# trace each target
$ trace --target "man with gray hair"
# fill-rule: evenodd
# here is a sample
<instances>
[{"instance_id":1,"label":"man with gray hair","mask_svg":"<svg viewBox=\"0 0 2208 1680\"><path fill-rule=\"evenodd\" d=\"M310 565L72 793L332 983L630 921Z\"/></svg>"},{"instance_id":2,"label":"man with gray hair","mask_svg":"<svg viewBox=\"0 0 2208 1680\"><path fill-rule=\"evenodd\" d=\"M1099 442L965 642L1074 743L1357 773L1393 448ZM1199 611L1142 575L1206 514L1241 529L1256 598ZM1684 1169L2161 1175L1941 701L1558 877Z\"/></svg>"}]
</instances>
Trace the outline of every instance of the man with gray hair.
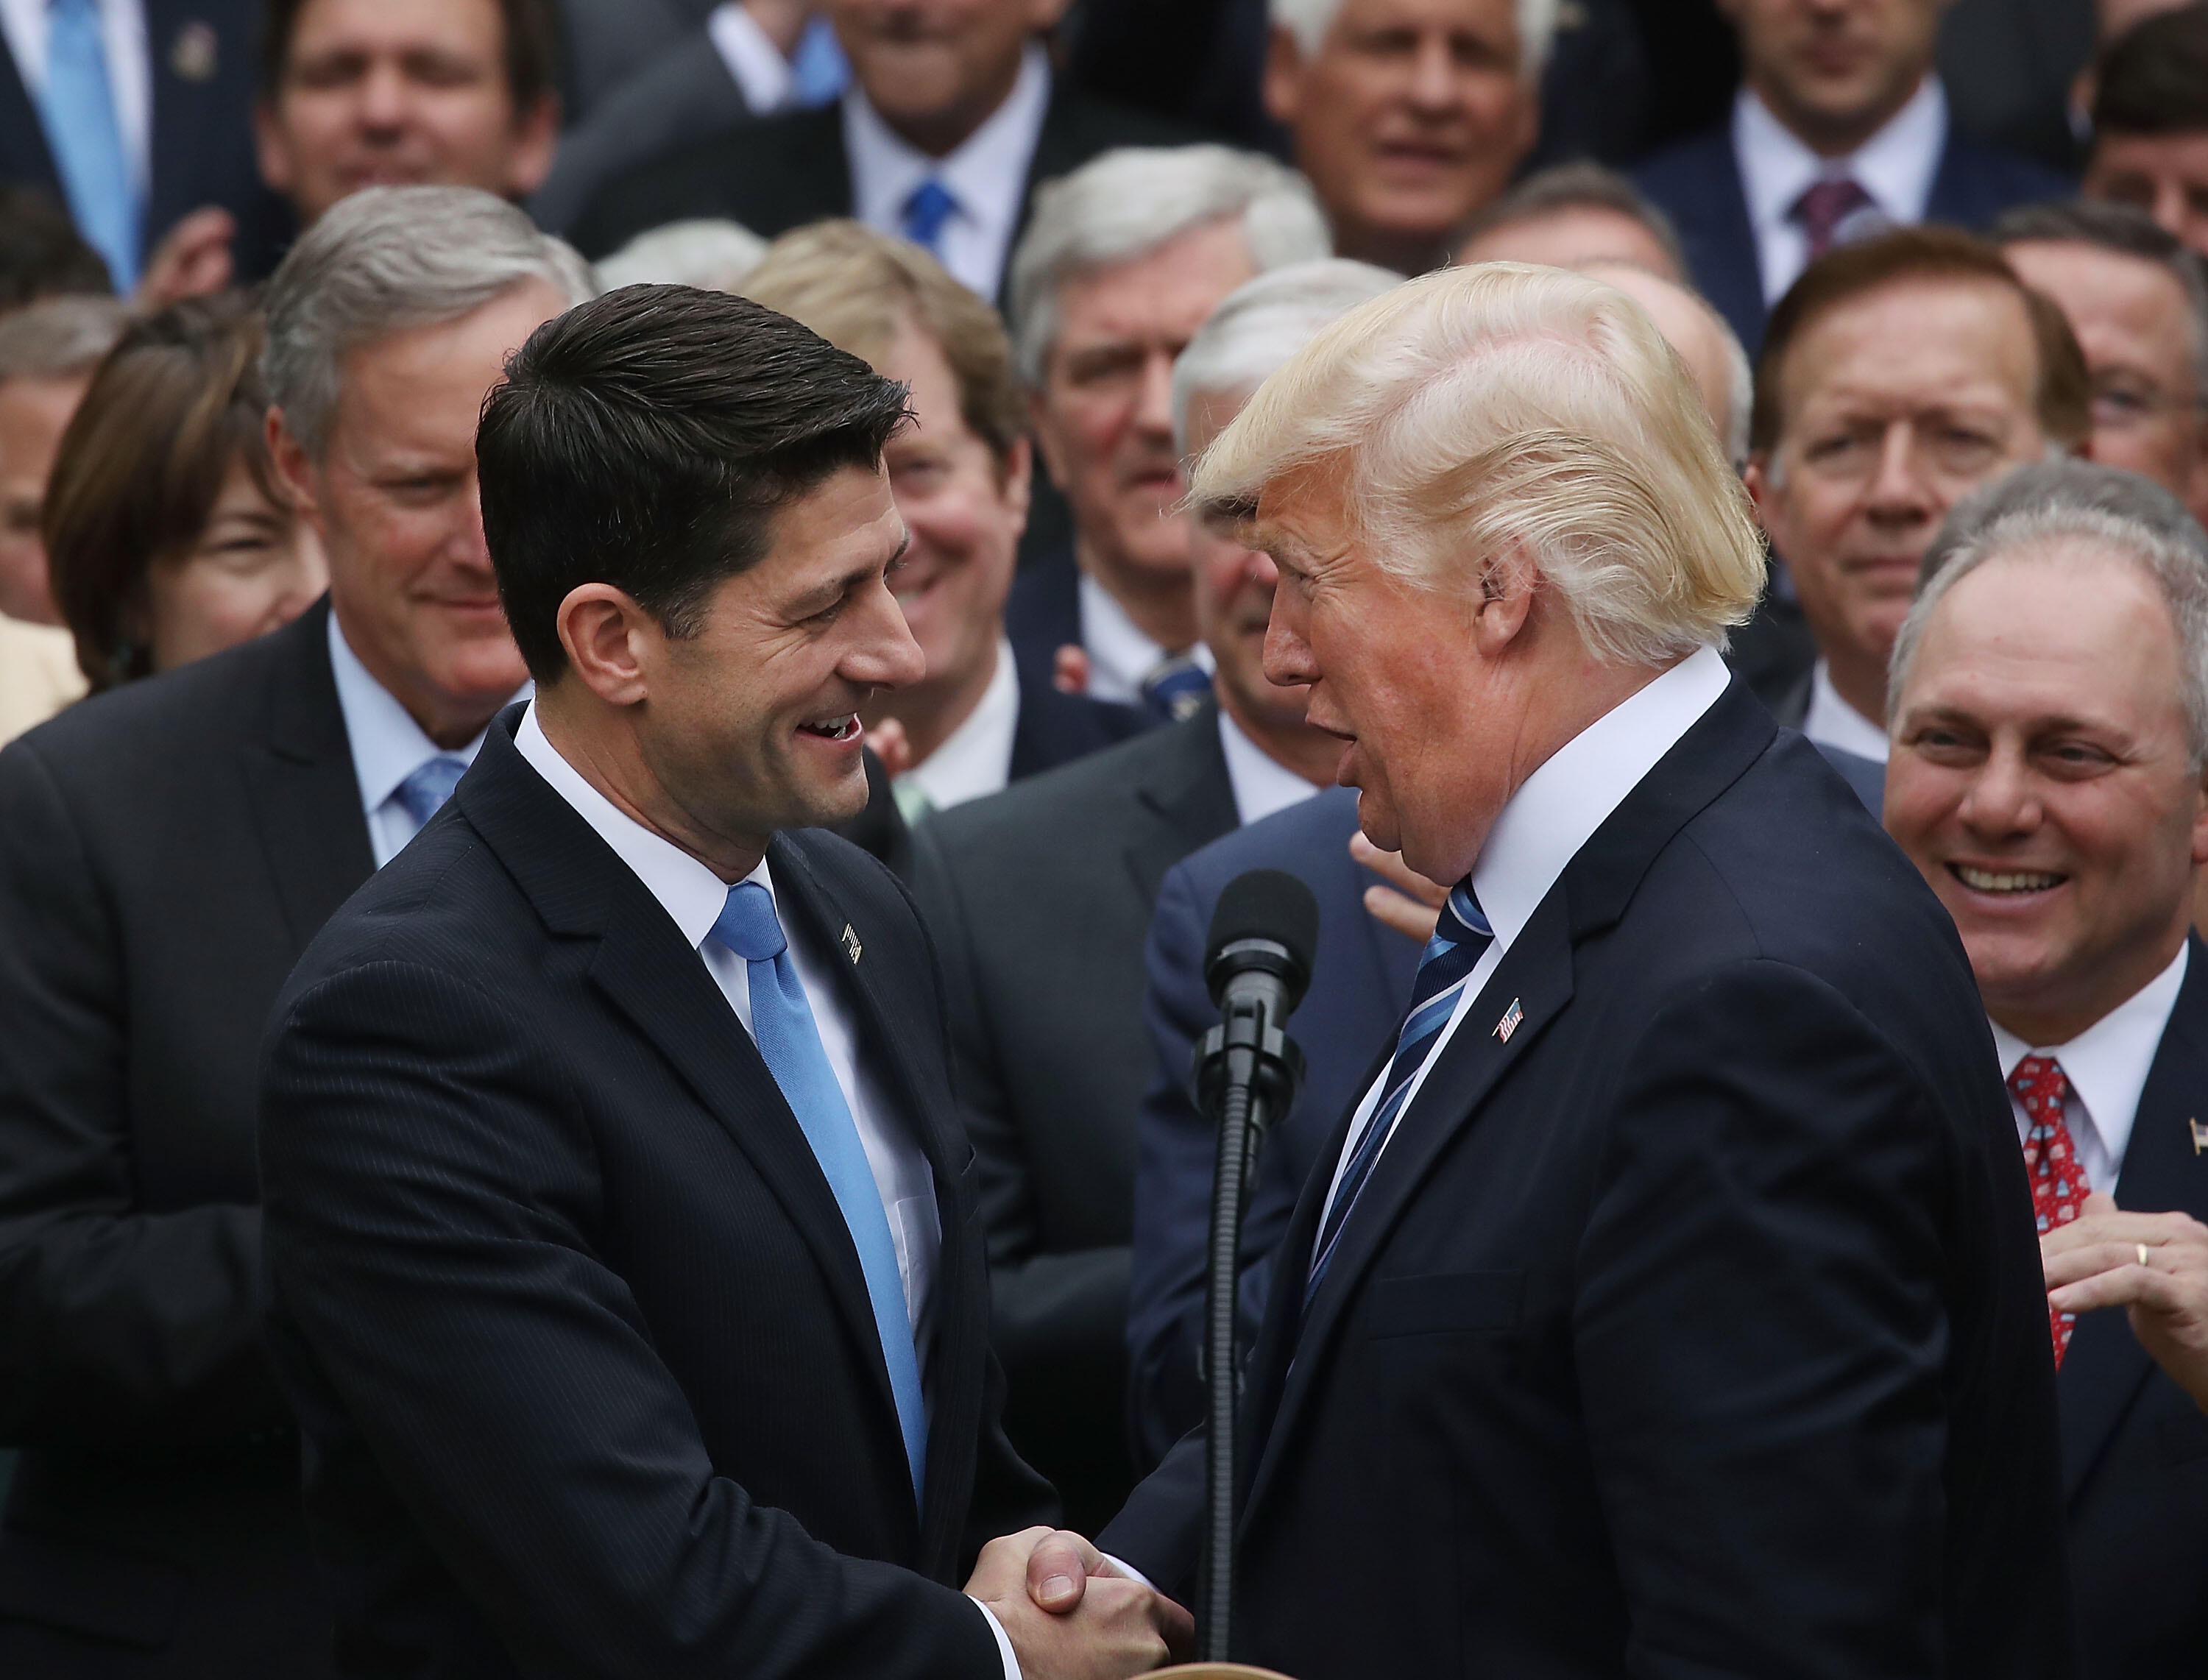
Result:
<instances>
[{"instance_id":1,"label":"man with gray hair","mask_svg":"<svg viewBox=\"0 0 2208 1680\"><path fill-rule=\"evenodd\" d=\"M2116 203L2079 201L2031 205L2009 213L1995 224L1991 235L2020 278L2060 305L2084 352L2091 385L2091 453L2094 461L2142 474L2169 489L2198 516L2208 513L2208 284L2200 259L2142 211Z\"/></svg>"},{"instance_id":2,"label":"man with gray hair","mask_svg":"<svg viewBox=\"0 0 2208 1680\"><path fill-rule=\"evenodd\" d=\"M301 1523L298 1434L263 1349L255 1137L261 1031L284 978L324 921L447 795L494 714L525 681L484 555L473 460L477 412L509 350L591 288L586 269L511 204L471 189L410 188L363 191L330 211L295 247L270 285L267 372L278 464L321 534L333 573L330 597L281 632L75 707L0 751L0 1443L26 1449L0 1537L0 1575L51 1582L38 1600L0 1604L0 1673L111 1674L117 1637L147 1652L146 1673L323 1675L332 1661L332 1615Z\"/></svg>"},{"instance_id":3,"label":"man with gray hair","mask_svg":"<svg viewBox=\"0 0 2208 1680\"><path fill-rule=\"evenodd\" d=\"M1074 1527L1109 1518L1132 1480L1123 1448L1136 1118L1152 1058L1143 1021L1144 943L1162 875L1196 847L1308 798L1332 777L1334 744L1304 723L1302 693L1264 680L1262 648L1275 577L1269 560L1239 545L1228 528L1194 532L1196 617L1218 680L1188 718L929 819L915 831L913 885L943 956L963 1116L974 1144L990 1242L998 1352L1007 1370L1006 1428L1024 1455L1060 1488ZM1330 319L1395 282L1369 265L1329 260L1275 270L1233 292L1181 357L1165 407L1182 417L1185 447L1198 451L1267 372Z\"/></svg>"},{"instance_id":4,"label":"man with gray hair","mask_svg":"<svg viewBox=\"0 0 2208 1680\"><path fill-rule=\"evenodd\" d=\"M2208 541L2172 495L2139 477L2107 467L2070 463L2028 466L1958 507L1926 563L1926 582L1896 639L1885 823L1953 917L1983 995L2041 1231L2061 1427L2061 1469L2081 1676L2090 1680L2175 1680L2196 1675L2208 1641L2208 1564L2199 1545L2208 1496L2179 1466L2208 1446L2208 1198L2199 1095L2208 1082L2208 955L2191 929L2208 831Z\"/></svg>"},{"instance_id":5,"label":"man with gray hair","mask_svg":"<svg viewBox=\"0 0 2208 1680\"><path fill-rule=\"evenodd\" d=\"M1503 193L1539 137L1542 75L1557 27L1557 0L1270 0L1271 33L1262 90L1268 112L1290 133L1294 161L1311 182L1327 213L1339 252L1408 273L1419 273L1449 260L1451 237L1475 212Z\"/></svg>"},{"instance_id":6,"label":"man with gray hair","mask_svg":"<svg viewBox=\"0 0 2208 1680\"><path fill-rule=\"evenodd\" d=\"M1335 739L1366 837L1452 890L1391 1047L1321 1149L1279 1246L1269 1306L1244 1378L1234 1655L1317 1680L1389 1674L2062 1676L2070 1671L2054 1397L2029 1200L1973 984L1945 912L1822 759L1777 726L1719 652L1761 587L1763 554L1745 496L1674 356L1647 316L1611 288L1561 270L1492 263L1414 279L1340 319L1263 384L1194 472L1197 506L1235 516L1281 571L1263 664L1270 681L1308 685L1308 721ZM1204 1513L1204 1443L1178 1445L1097 1543L1169 1593L1196 1581Z\"/></svg>"},{"instance_id":7,"label":"man with gray hair","mask_svg":"<svg viewBox=\"0 0 2208 1680\"><path fill-rule=\"evenodd\" d=\"M1065 498L1071 534L1053 542L1042 519L1007 607L1006 627L1026 680L1079 689L1099 699L1147 705L1163 719L1189 716L1209 685L1190 579L1189 528L1179 506L1185 489L1172 429L1172 363L1223 297L1255 275L1329 255L1327 229L1308 187L1293 171L1264 158L1209 145L1173 148L1129 147L1109 153L1038 191L1033 219L1013 257L1010 288L1015 366L1029 393L1030 421L1051 483Z\"/></svg>"}]
</instances>

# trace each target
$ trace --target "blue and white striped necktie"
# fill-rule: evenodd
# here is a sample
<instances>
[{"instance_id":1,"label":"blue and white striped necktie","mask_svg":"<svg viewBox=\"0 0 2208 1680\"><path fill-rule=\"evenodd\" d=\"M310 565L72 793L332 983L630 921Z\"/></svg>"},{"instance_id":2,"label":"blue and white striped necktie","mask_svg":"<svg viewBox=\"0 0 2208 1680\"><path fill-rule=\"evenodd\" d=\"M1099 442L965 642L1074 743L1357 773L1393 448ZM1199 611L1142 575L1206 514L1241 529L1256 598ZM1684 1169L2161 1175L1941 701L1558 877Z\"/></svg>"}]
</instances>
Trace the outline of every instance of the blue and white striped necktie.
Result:
<instances>
[{"instance_id":1,"label":"blue and white striped necktie","mask_svg":"<svg viewBox=\"0 0 2208 1680\"><path fill-rule=\"evenodd\" d=\"M1494 931L1474 897L1469 875L1451 890L1425 951L1415 979L1412 1000L1382 1086L1383 1094L1342 1174L1316 1243L1305 1295L1306 1308L1316 1294L1350 1212L1402 1110L1416 1077L1431 1055L1473 971L1494 940Z\"/></svg>"}]
</instances>

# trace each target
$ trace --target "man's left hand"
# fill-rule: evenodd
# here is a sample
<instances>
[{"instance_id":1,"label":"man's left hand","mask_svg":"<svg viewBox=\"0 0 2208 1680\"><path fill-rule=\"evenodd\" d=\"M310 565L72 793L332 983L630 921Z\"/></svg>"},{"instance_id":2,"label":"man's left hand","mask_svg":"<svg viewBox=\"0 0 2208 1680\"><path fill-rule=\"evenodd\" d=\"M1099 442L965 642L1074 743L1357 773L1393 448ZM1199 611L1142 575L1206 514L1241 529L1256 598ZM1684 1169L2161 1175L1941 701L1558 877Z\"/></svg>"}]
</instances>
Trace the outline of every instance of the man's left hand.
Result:
<instances>
[{"instance_id":1,"label":"man's left hand","mask_svg":"<svg viewBox=\"0 0 2208 1680\"><path fill-rule=\"evenodd\" d=\"M2076 1315L2117 1305L2125 1306L2133 1330L2147 1353L2208 1412L2208 1227L2182 1213L2142 1214L2121 1212L2111 1197L2097 1193L2088 1197L2081 1217L2041 1237L2043 1263L2050 1306Z\"/></svg>"}]
</instances>

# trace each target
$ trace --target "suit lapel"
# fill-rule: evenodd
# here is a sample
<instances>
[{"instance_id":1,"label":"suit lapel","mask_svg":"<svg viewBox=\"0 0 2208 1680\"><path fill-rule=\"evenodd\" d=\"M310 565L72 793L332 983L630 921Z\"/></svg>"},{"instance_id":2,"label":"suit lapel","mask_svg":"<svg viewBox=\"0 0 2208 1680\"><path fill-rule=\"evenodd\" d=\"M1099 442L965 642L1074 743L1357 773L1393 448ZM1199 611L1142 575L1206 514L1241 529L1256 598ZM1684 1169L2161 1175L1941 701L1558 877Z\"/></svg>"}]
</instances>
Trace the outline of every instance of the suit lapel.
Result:
<instances>
[{"instance_id":1,"label":"suit lapel","mask_svg":"<svg viewBox=\"0 0 2208 1680\"><path fill-rule=\"evenodd\" d=\"M2208 1216L2208 1153L2196 1152L2192 1124L2208 1116L2208 950L2194 934L2185 980L2144 1088L2117 1187L2118 1205L2129 1212L2182 1211ZM2121 1314L2105 1311L2079 1320L2058 1377L2066 1498L2075 1500L2114 1431L2156 1368Z\"/></svg>"},{"instance_id":2,"label":"suit lapel","mask_svg":"<svg viewBox=\"0 0 2208 1680\"><path fill-rule=\"evenodd\" d=\"M11 53L0 51L0 159L5 159L10 173L20 182L42 187L57 204L66 208L63 190L39 117Z\"/></svg>"},{"instance_id":3,"label":"suit lapel","mask_svg":"<svg viewBox=\"0 0 2208 1680\"><path fill-rule=\"evenodd\" d=\"M242 768L265 857L295 950L302 951L336 911L372 874L375 865L327 647L327 597L276 636L283 639L268 681L265 711L242 751Z\"/></svg>"},{"instance_id":4,"label":"suit lapel","mask_svg":"<svg viewBox=\"0 0 2208 1680\"><path fill-rule=\"evenodd\" d=\"M1710 209L1711 219L1700 235L1710 258L1697 276L1713 304L1733 325L1752 357L1761 342L1767 311L1762 289L1760 255L1746 200L1738 157L1732 143L1729 121L1723 137L1722 154L1725 167L1719 171Z\"/></svg>"},{"instance_id":5,"label":"suit lapel","mask_svg":"<svg viewBox=\"0 0 2208 1680\"><path fill-rule=\"evenodd\" d=\"M1156 735L1161 747L1135 789L1138 800L1155 819L1131 841L1125 852L1127 867L1144 904L1154 904L1166 872L1191 851L1237 828L1239 819L1219 732L1215 703L1209 703L1193 717Z\"/></svg>"},{"instance_id":6,"label":"suit lapel","mask_svg":"<svg viewBox=\"0 0 2208 1680\"><path fill-rule=\"evenodd\" d=\"M687 945L657 901L579 815L524 761L511 738L519 708L501 716L456 795L464 814L508 869L553 933L599 941L588 969L591 981L669 1065L765 1181L818 1263L833 1299L873 1377L883 1428L898 1436L895 1404L862 1269L840 1209L795 1117L698 952Z\"/></svg>"}]
</instances>

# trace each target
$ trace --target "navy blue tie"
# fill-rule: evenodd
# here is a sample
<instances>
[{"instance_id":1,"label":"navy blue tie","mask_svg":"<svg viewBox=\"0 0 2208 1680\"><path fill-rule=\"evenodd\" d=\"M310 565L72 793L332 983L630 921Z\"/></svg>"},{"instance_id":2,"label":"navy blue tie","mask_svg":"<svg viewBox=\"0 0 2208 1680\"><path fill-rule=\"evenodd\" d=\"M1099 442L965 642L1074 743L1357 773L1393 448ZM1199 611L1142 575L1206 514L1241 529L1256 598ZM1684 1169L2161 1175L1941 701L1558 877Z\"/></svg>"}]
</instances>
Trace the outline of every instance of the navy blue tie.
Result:
<instances>
[{"instance_id":1,"label":"navy blue tie","mask_svg":"<svg viewBox=\"0 0 2208 1680\"><path fill-rule=\"evenodd\" d=\"M932 177L922 181L907 198L901 210L901 231L903 237L940 257L939 243L943 227L959 206L956 198L939 181Z\"/></svg>"},{"instance_id":2,"label":"navy blue tie","mask_svg":"<svg viewBox=\"0 0 2208 1680\"><path fill-rule=\"evenodd\" d=\"M1383 1095L1341 1176L1317 1241L1304 1299L1306 1309L1317 1291L1348 1215L1406 1103L1415 1077L1431 1055L1473 971L1494 940L1493 930L1473 895L1469 875L1451 890L1420 961L1408 1010L1382 1085Z\"/></svg>"},{"instance_id":3,"label":"navy blue tie","mask_svg":"<svg viewBox=\"0 0 2208 1680\"><path fill-rule=\"evenodd\" d=\"M1141 692L1145 705L1153 713L1172 723L1193 715L1213 691L1211 675L1191 656L1176 656L1161 662L1142 679Z\"/></svg>"},{"instance_id":4,"label":"navy blue tie","mask_svg":"<svg viewBox=\"0 0 2208 1680\"><path fill-rule=\"evenodd\" d=\"M449 799L468 767L467 762L452 754L439 754L426 760L405 778L394 792L418 832Z\"/></svg>"}]
</instances>

